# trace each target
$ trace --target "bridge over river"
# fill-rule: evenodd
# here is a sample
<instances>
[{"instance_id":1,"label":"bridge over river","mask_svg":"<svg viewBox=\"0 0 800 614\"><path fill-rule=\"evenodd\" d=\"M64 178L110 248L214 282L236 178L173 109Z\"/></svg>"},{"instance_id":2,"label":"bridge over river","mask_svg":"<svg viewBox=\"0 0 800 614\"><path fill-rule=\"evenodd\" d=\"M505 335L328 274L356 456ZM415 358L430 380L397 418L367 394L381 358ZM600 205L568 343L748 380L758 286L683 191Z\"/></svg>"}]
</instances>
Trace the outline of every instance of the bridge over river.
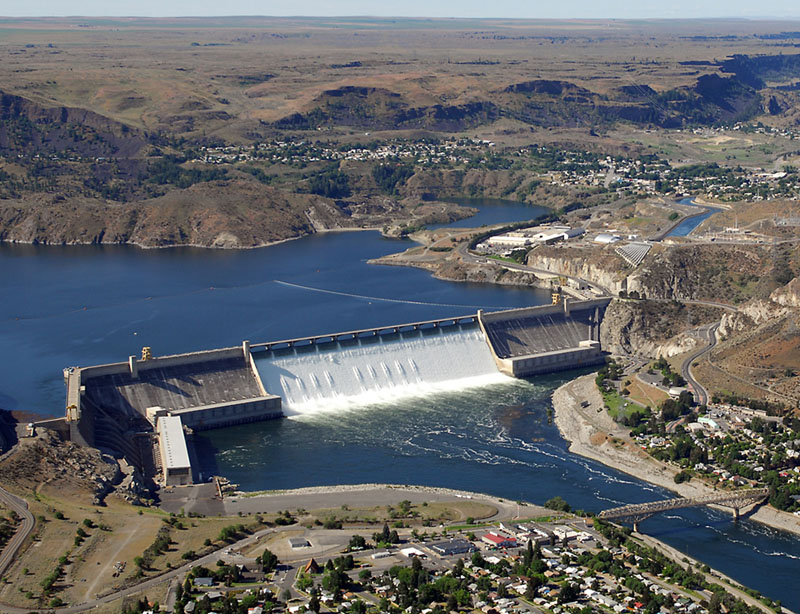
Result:
<instances>
[{"instance_id":1,"label":"bridge over river","mask_svg":"<svg viewBox=\"0 0 800 614\"><path fill-rule=\"evenodd\" d=\"M602 511L597 517L606 520L628 521L633 523L634 530L638 532L640 522L660 512L704 505L714 504L733 509L734 518L738 519L740 509L749 505L762 502L769 494L769 488L753 489L740 491L721 492L692 498L677 498L647 503L626 505Z\"/></svg>"}]
</instances>

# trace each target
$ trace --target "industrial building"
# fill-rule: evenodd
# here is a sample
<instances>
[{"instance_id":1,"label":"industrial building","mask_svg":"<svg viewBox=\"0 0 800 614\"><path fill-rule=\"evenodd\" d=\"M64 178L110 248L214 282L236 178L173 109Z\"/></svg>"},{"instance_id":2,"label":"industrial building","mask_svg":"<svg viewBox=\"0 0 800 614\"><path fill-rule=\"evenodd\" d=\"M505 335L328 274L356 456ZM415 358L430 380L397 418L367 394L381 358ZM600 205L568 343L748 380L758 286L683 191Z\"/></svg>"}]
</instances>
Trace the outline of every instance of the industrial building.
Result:
<instances>
[{"instance_id":1,"label":"industrial building","mask_svg":"<svg viewBox=\"0 0 800 614\"><path fill-rule=\"evenodd\" d=\"M517 542L514 538L494 532L489 532L481 537L481 540L488 545L497 548L514 548L518 546Z\"/></svg>"},{"instance_id":2,"label":"industrial building","mask_svg":"<svg viewBox=\"0 0 800 614\"><path fill-rule=\"evenodd\" d=\"M622 237L608 233L600 233L594 238L594 242L600 244L612 244L620 241Z\"/></svg>"},{"instance_id":3,"label":"industrial building","mask_svg":"<svg viewBox=\"0 0 800 614\"><path fill-rule=\"evenodd\" d=\"M465 539L453 539L446 541L442 541L429 544L430 549L443 556L451 556L475 552L477 549L471 542Z\"/></svg>"},{"instance_id":4,"label":"industrial building","mask_svg":"<svg viewBox=\"0 0 800 614\"><path fill-rule=\"evenodd\" d=\"M180 486L192 484L192 470L183 430L183 426L179 417L165 416L158 418L157 425L158 441L163 479L164 486Z\"/></svg>"},{"instance_id":5,"label":"industrial building","mask_svg":"<svg viewBox=\"0 0 800 614\"><path fill-rule=\"evenodd\" d=\"M582 228L571 228L567 226L536 226L507 232L503 234L490 236L477 246L478 251L490 251L497 248L516 248L527 247L537 244L551 244L565 241L582 236L586 231Z\"/></svg>"}]
</instances>

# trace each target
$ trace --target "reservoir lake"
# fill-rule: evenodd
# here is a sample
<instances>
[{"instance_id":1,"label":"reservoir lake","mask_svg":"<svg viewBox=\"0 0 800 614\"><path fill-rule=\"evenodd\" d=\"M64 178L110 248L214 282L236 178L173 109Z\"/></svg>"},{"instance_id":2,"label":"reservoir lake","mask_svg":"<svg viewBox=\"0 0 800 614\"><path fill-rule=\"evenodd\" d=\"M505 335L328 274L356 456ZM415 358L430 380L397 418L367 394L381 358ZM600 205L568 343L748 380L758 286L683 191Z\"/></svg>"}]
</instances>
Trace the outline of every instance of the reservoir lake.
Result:
<instances>
[{"instance_id":1,"label":"reservoir lake","mask_svg":"<svg viewBox=\"0 0 800 614\"><path fill-rule=\"evenodd\" d=\"M64 415L63 368L123 361L146 345L159 355L238 345L245 339L256 342L469 314L480 308L486 311L550 303L549 292L527 288L444 282L419 269L368 265L366 260L406 249L408 243L383 238L375 231L320 234L262 249L229 251L182 248L143 250L126 246L48 246L0 245L0 361L0 407L43 415ZM509 499L540 503L559 494L574 507L590 510L669 497L671 493L572 454L547 415L553 390L578 372L507 382L386 403L311 413L286 419L205 432L195 438L202 472L223 474L247 490L372 482L420 484L484 492ZM795 579L800 565L800 539L746 520L735 523L728 514L703 508L659 515L641 524L644 531L800 612L800 595ZM483 202L478 215L462 227L534 218L545 210L509 203Z\"/></svg>"}]
</instances>

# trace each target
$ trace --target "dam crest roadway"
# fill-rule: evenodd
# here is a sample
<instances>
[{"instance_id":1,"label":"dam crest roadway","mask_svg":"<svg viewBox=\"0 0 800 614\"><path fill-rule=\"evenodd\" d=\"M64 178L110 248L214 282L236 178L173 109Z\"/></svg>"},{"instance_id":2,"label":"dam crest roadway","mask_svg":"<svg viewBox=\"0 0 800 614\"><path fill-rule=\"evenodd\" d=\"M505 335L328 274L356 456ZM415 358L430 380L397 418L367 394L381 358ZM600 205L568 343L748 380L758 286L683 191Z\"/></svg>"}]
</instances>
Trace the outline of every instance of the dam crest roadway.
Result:
<instances>
[{"instance_id":1,"label":"dam crest roadway","mask_svg":"<svg viewBox=\"0 0 800 614\"><path fill-rule=\"evenodd\" d=\"M450 326L462 324L471 324L477 322L479 315L462 316L380 327L334 333L256 344L251 345L252 350L265 350L269 351L284 348L354 339L385 334L393 334L443 326Z\"/></svg>"}]
</instances>

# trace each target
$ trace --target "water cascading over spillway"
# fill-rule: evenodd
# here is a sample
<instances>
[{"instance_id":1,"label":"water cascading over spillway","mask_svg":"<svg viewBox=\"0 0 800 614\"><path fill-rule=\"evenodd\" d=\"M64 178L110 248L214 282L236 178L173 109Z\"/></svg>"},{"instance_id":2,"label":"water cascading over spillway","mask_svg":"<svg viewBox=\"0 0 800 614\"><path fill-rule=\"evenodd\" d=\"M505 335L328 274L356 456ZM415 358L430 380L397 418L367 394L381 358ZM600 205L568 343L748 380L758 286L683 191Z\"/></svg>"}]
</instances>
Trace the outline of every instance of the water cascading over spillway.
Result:
<instances>
[{"instance_id":1,"label":"water cascading over spillway","mask_svg":"<svg viewBox=\"0 0 800 614\"><path fill-rule=\"evenodd\" d=\"M266 390L282 397L286 415L303 414L397 400L402 398L508 381L508 377L498 371L482 333L476 324L452 326L373 336L328 343L308 345L254 354L255 363Z\"/></svg>"}]
</instances>

